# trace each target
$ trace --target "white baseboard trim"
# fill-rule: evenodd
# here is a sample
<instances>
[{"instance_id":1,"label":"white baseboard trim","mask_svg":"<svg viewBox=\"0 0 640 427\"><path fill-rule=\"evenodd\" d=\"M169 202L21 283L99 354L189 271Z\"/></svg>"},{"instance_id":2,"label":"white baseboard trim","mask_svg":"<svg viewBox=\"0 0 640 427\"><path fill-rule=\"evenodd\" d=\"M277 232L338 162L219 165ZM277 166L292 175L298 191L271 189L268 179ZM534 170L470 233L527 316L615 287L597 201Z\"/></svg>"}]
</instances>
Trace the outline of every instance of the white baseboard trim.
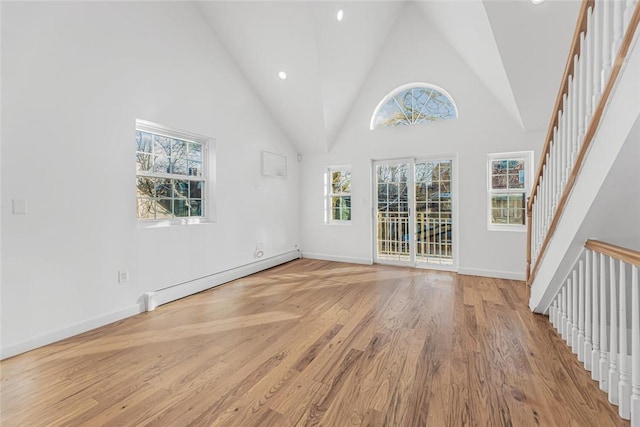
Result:
<instances>
[{"instance_id":1,"label":"white baseboard trim","mask_svg":"<svg viewBox=\"0 0 640 427\"><path fill-rule=\"evenodd\" d=\"M155 307L228 282L284 263L300 257L300 252L296 250L261 260L242 266L154 292L145 294L145 303L156 302ZM118 311L96 317L42 336L0 349L0 360L4 359L65 339L150 310L146 304L137 304Z\"/></svg>"},{"instance_id":2,"label":"white baseboard trim","mask_svg":"<svg viewBox=\"0 0 640 427\"><path fill-rule=\"evenodd\" d=\"M526 280L526 274L524 273L513 272L503 271L489 270L469 268L462 268L461 266L458 270L458 274L476 276L497 278L522 281Z\"/></svg>"},{"instance_id":3,"label":"white baseboard trim","mask_svg":"<svg viewBox=\"0 0 640 427\"><path fill-rule=\"evenodd\" d=\"M229 282L276 266L293 260L301 257L299 250L293 250L282 254L267 258L244 265L197 279L179 284L152 292L146 292L145 297L146 311L151 311L159 306Z\"/></svg>"},{"instance_id":4,"label":"white baseboard trim","mask_svg":"<svg viewBox=\"0 0 640 427\"><path fill-rule=\"evenodd\" d=\"M372 265L373 261L367 258L349 257L338 256L326 254L303 252L302 254L302 258L340 262L358 264Z\"/></svg>"},{"instance_id":5,"label":"white baseboard trim","mask_svg":"<svg viewBox=\"0 0 640 427\"><path fill-rule=\"evenodd\" d=\"M144 306L141 304L136 304L121 310L104 315L98 316L65 328L16 344L1 349L0 354L0 360L4 359L62 340L100 327L138 314L144 312Z\"/></svg>"}]
</instances>

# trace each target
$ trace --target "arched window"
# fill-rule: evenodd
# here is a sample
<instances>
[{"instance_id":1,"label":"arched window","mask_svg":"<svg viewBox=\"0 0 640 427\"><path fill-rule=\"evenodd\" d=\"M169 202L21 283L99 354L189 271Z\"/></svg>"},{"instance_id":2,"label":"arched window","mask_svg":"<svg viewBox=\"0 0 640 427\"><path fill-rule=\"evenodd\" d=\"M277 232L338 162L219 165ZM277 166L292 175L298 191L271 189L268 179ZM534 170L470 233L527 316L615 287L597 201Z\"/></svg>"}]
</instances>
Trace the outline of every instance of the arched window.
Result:
<instances>
[{"instance_id":1,"label":"arched window","mask_svg":"<svg viewBox=\"0 0 640 427\"><path fill-rule=\"evenodd\" d=\"M375 109L370 122L370 129L390 126L409 125L458 118L457 108L452 98L444 89L425 83L410 83L397 88L384 97Z\"/></svg>"}]
</instances>

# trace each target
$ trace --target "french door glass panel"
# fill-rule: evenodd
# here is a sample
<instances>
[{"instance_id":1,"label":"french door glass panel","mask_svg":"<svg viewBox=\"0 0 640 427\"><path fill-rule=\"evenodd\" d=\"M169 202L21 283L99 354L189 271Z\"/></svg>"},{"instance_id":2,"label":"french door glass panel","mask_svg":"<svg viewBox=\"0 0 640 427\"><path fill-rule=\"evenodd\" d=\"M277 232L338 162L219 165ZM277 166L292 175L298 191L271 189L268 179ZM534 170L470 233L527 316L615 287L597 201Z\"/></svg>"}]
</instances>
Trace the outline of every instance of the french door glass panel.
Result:
<instances>
[{"instance_id":1,"label":"french door glass panel","mask_svg":"<svg viewBox=\"0 0 640 427\"><path fill-rule=\"evenodd\" d=\"M432 264L453 265L452 164L451 159L437 160L410 160L375 162L377 207L376 214L376 261L409 264Z\"/></svg>"},{"instance_id":2,"label":"french door glass panel","mask_svg":"<svg viewBox=\"0 0 640 427\"><path fill-rule=\"evenodd\" d=\"M453 264L452 239L452 164L451 160L437 160L433 161L423 161L415 163L415 216L416 232L415 236L416 250L416 262L425 262L431 264L440 264L449 265Z\"/></svg>"},{"instance_id":3,"label":"french door glass panel","mask_svg":"<svg viewBox=\"0 0 640 427\"><path fill-rule=\"evenodd\" d=\"M410 229L410 196L409 198L411 164L407 162L389 162L376 165L377 205L377 254L379 260L393 261L406 263L411 261L411 250L409 238L411 234Z\"/></svg>"}]
</instances>

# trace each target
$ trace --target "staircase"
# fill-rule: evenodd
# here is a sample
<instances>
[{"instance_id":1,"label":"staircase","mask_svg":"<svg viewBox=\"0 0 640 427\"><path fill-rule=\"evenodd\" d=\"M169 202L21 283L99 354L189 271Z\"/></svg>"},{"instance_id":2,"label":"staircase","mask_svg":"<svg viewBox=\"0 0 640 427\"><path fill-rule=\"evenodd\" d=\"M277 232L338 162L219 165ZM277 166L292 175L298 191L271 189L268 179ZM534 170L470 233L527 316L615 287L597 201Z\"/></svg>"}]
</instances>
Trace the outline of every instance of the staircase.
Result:
<instances>
[{"instance_id":1,"label":"staircase","mask_svg":"<svg viewBox=\"0 0 640 427\"><path fill-rule=\"evenodd\" d=\"M618 405L620 416L631 421L632 426L640 426L640 297L638 293L638 267L640 263L640 131L640 51L639 42L640 2L636 0L585 0L582 5L559 92L557 96L528 205L527 281L530 291L530 308L535 312L548 314L552 323L603 390L607 392L611 403ZM594 236L609 243L593 240Z\"/></svg>"}]
</instances>

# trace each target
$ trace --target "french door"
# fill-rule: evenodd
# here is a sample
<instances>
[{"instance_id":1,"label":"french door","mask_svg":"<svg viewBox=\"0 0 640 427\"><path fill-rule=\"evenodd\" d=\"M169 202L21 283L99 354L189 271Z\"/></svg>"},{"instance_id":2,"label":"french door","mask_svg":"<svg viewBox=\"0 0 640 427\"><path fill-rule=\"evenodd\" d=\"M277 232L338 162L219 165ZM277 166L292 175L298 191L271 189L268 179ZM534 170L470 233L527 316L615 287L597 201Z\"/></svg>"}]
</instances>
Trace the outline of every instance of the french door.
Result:
<instances>
[{"instance_id":1,"label":"french door","mask_svg":"<svg viewBox=\"0 0 640 427\"><path fill-rule=\"evenodd\" d=\"M432 158L387 160L374 162L374 185L375 215L374 262L450 269L454 269L454 237L455 233L454 212L453 158Z\"/></svg>"}]
</instances>

